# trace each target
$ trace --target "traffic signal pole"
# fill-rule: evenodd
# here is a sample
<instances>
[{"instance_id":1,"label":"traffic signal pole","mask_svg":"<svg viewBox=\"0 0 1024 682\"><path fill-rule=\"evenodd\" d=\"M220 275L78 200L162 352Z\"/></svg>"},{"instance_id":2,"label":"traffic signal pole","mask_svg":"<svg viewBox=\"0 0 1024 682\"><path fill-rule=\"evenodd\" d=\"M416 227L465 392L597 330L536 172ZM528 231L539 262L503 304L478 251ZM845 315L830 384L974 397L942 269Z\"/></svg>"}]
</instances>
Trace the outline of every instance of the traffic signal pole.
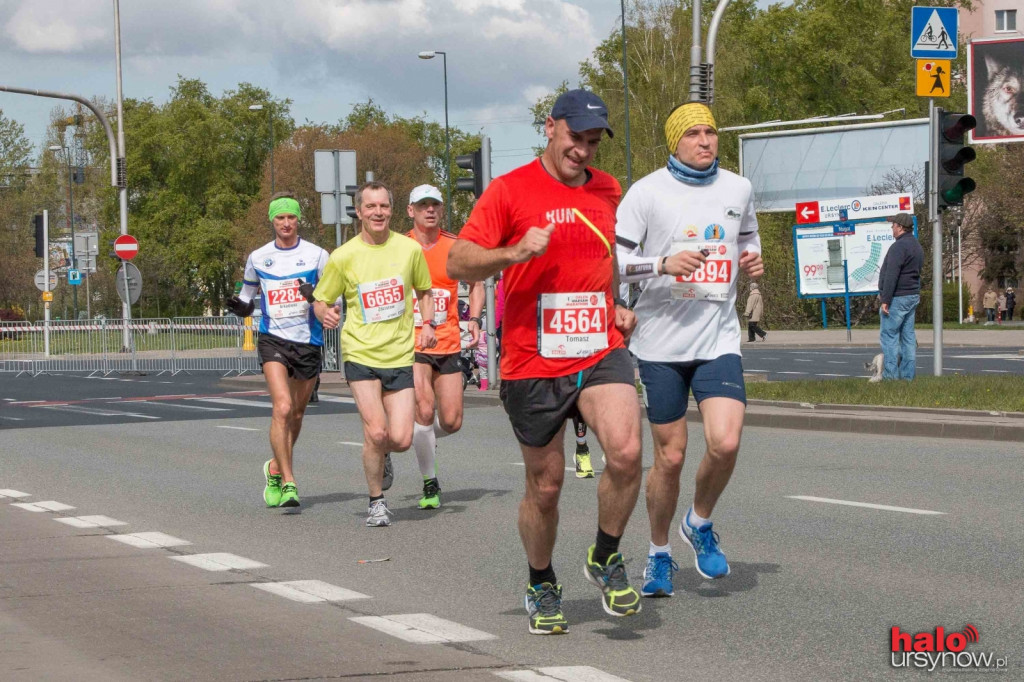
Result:
<instances>
[{"instance_id":1,"label":"traffic signal pole","mask_svg":"<svg viewBox=\"0 0 1024 682\"><path fill-rule=\"evenodd\" d=\"M942 376L943 342L942 328L943 316L943 299L942 295L943 281L942 254L942 219L938 207L938 170L940 162L939 155L939 117L934 98L929 98L929 174L928 183L929 187L927 204L929 221L932 227L932 271L933 353L933 376Z\"/></svg>"}]
</instances>

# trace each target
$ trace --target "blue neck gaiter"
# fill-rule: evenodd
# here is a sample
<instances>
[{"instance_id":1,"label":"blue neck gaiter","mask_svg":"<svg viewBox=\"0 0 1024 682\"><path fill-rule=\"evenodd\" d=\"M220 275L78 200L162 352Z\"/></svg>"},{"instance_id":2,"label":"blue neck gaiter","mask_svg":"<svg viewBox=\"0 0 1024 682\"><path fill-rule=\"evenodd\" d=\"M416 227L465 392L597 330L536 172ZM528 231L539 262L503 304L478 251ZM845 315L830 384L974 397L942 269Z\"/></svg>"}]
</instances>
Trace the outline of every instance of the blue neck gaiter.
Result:
<instances>
[{"instance_id":1,"label":"blue neck gaiter","mask_svg":"<svg viewBox=\"0 0 1024 682\"><path fill-rule=\"evenodd\" d=\"M670 155L668 161L667 168L674 178L681 182L692 185L707 185L712 183L716 177L718 172L719 164L717 157L709 168L704 170L697 170L679 161L674 155Z\"/></svg>"}]
</instances>

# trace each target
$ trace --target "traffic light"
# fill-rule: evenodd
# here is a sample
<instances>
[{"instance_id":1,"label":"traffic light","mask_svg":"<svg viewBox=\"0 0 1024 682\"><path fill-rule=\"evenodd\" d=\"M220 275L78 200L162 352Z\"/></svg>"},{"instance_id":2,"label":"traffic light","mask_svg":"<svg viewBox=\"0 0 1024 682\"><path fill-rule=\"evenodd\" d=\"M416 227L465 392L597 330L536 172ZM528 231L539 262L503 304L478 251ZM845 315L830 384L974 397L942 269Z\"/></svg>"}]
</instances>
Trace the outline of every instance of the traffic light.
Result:
<instances>
[{"instance_id":1,"label":"traffic light","mask_svg":"<svg viewBox=\"0 0 1024 682\"><path fill-rule=\"evenodd\" d=\"M976 184L972 178L964 176L964 166L976 158L976 152L972 147L964 145L967 132L975 128L977 124L976 118L970 114L949 112L937 107L937 159L936 170L938 209L942 210L949 207L962 205L965 195L975 190Z\"/></svg>"},{"instance_id":2,"label":"traffic light","mask_svg":"<svg viewBox=\"0 0 1024 682\"><path fill-rule=\"evenodd\" d=\"M456 165L461 168L470 171L471 175L467 177L457 178L455 186L457 190L471 191L478 200L490 182L490 139L486 136L481 137L481 148L472 153L456 156Z\"/></svg>"},{"instance_id":3,"label":"traffic light","mask_svg":"<svg viewBox=\"0 0 1024 682\"><path fill-rule=\"evenodd\" d=\"M355 194L359 187L355 185L346 185L345 193L350 197L349 204L345 208L346 215L351 219L356 219L356 210L354 204L354 200Z\"/></svg>"},{"instance_id":4,"label":"traffic light","mask_svg":"<svg viewBox=\"0 0 1024 682\"><path fill-rule=\"evenodd\" d=\"M46 254L46 238L44 230L44 220L43 215L39 214L34 216L35 250L36 257L43 258Z\"/></svg>"}]
</instances>

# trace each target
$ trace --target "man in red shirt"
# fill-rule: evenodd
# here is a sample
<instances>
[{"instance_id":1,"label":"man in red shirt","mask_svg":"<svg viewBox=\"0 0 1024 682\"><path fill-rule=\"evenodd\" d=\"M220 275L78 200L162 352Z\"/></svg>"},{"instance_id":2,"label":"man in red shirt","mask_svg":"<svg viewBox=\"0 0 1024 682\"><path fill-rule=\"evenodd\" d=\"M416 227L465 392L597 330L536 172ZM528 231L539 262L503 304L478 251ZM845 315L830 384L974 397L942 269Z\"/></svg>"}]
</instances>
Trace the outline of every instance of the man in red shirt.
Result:
<instances>
[{"instance_id":1,"label":"man in red shirt","mask_svg":"<svg viewBox=\"0 0 1024 682\"><path fill-rule=\"evenodd\" d=\"M604 101L586 90L573 90L560 95L544 125L549 144L540 158L494 180L481 197L448 256L448 274L453 278L477 281L504 270L506 298L502 342L500 394L523 454L527 484L519 512L519 532L528 558L530 575L526 592L531 634L566 633L568 624L561 610L561 592L551 562L558 522L558 500L564 476L564 432L566 420L578 412L593 429L606 455L606 467L598 487L597 543L589 548L584 575L601 589L603 610L617 617L640 612L640 597L628 581L618 544L637 500L641 476L640 414L632 364L623 342L637 323L635 317L616 296L615 213L622 192L613 176L588 166L606 129L611 137Z\"/></svg>"},{"instance_id":2,"label":"man in red shirt","mask_svg":"<svg viewBox=\"0 0 1024 682\"><path fill-rule=\"evenodd\" d=\"M461 430L463 416L463 377L460 363L461 331L457 307L459 281L448 277L446 269L449 251L456 241L455 235L440 229L444 209L441 192L433 185L419 185L411 191L407 211L414 228L406 234L420 243L430 271L434 303L434 331L437 344L432 348L424 348L418 339L424 323L414 302L416 337L414 372L416 403L413 446L424 482L423 495L419 502L420 509L437 509L440 505L440 489L436 472L435 453L437 439ZM478 343L480 335L480 318L484 301L483 283L472 282L469 294L471 347Z\"/></svg>"}]
</instances>

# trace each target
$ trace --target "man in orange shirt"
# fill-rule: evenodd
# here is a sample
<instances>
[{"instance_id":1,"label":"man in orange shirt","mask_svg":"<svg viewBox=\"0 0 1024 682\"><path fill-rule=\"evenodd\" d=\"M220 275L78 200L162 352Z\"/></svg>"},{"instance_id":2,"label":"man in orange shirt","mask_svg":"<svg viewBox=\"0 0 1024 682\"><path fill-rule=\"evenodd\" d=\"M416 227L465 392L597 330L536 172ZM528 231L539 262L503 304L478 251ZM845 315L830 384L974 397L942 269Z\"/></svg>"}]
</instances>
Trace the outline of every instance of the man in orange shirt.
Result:
<instances>
[{"instance_id":1,"label":"man in orange shirt","mask_svg":"<svg viewBox=\"0 0 1024 682\"><path fill-rule=\"evenodd\" d=\"M421 346L418 335L424 324L416 307L415 311L416 339L414 374L416 405L413 446L424 481L423 496L419 502L420 509L437 509L440 504L435 458L436 440L456 432L461 428L463 416L463 384L459 359L461 348L461 332L458 313L458 281L447 277L448 252L456 240L456 236L440 229L444 213L441 191L430 185L420 185L412 190L407 211L414 228L406 234L418 242L422 248L431 274L435 313L432 322L437 342L433 348L426 349ZM476 346L480 335L480 318L484 301L483 283L473 282L469 287L470 318L468 329L472 337L469 345Z\"/></svg>"}]
</instances>

